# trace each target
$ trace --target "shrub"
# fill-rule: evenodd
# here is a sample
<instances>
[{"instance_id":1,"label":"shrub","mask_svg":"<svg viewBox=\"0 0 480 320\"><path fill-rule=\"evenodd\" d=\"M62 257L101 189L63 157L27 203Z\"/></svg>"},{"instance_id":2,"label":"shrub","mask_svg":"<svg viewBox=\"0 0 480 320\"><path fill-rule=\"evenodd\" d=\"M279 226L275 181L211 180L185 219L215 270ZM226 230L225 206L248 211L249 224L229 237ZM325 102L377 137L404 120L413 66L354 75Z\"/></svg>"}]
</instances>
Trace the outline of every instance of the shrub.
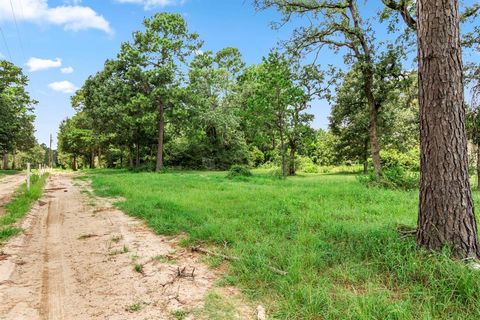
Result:
<instances>
[{"instance_id":1,"label":"shrub","mask_svg":"<svg viewBox=\"0 0 480 320\"><path fill-rule=\"evenodd\" d=\"M265 161L265 157L262 151L256 147L254 145L249 151L249 157L248 161L251 166L256 167L260 166Z\"/></svg>"},{"instance_id":2,"label":"shrub","mask_svg":"<svg viewBox=\"0 0 480 320\"><path fill-rule=\"evenodd\" d=\"M286 178L284 176L281 168L277 168L270 170L268 173L271 178L276 179L282 179Z\"/></svg>"},{"instance_id":3,"label":"shrub","mask_svg":"<svg viewBox=\"0 0 480 320\"><path fill-rule=\"evenodd\" d=\"M142 172L151 172L155 171L155 166L157 165L153 162L147 162L143 163L138 166L129 169L133 172L137 172L135 173Z\"/></svg>"},{"instance_id":4,"label":"shrub","mask_svg":"<svg viewBox=\"0 0 480 320\"><path fill-rule=\"evenodd\" d=\"M308 157L298 157L296 160L296 164L297 170L306 173L319 173L319 166L315 165L312 159Z\"/></svg>"},{"instance_id":5,"label":"shrub","mask_svg":"<svg viewBox=\"0 0 480 320\"><path fill-rule=\"evenodd\" d=\"M372 187L378 187L387 189L391 189L412 190L417 189L419 184L419 176L417 173L409 172L405 170L400 166L396 166L390 168L384 169L382 174L379 178L372 172L367 175L359 176L359 181L367 186Z\"/></svg>"},{"instance_id":6,"label":"shrub","mask_svg":"<svg viewBox=\"0 0 480 320\"><path fill-rule=\"evenodd\" d=\"M388 169L394 169L400 167L406 170L411 171L419 171L420 154L418 149L412 149L406 152L400 152L396 150L382 150L380 154L381 159L383 168Z\"/></svg>"},{"instance_id":7,"label":"shrub","mask_svg":"<svg viewBox=\"0 0 480 320\"><path fill-rule=\"evenodd\" d=\"M244 166L238 165L233 165L230 169L228 175L227 173L227 178L240 177L247 177L252 176L252 174L250 170Z\"/></svg>"}]
</instances>

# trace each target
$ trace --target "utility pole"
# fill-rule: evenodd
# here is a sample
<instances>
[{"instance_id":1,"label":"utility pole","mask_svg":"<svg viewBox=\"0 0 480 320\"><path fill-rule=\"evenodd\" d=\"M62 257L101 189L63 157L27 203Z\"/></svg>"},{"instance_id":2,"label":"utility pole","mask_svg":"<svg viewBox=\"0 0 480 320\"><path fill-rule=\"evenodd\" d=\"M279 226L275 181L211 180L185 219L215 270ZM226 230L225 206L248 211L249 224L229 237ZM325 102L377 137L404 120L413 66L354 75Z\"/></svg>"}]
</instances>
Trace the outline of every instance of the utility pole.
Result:
<instances>
[{"instance_id":1,"label":"utility pole","mask_svg":"<svg viewBox=\"0 0 480 320\"><path fill-rule=\"evenodd\" d=\"M53 139L52 138L52 134L50 134L50 138L49 153L48 164L50 168L52 168L53 160L53 156L52 143Z\"/></svg>"}]
</instances>

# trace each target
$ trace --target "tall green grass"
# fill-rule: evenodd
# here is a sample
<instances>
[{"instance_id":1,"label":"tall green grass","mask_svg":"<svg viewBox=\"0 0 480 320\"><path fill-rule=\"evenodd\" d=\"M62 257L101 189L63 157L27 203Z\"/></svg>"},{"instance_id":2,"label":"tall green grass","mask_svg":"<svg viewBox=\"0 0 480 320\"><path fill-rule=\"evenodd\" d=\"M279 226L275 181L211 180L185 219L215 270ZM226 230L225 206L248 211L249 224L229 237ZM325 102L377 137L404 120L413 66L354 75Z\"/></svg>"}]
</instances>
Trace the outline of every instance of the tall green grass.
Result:
<instances>
[{"instance_id":1,"label":"tall green grass","mask_svg":"<svg viewBox=\"0 0 480 320\"><path fill-rule=\"evenodd\" d=\"M228 255L240 257L239 261L231 261L229 270L222 282L240 286L249 297L262 300L268 306L273 317L279 319L480 319L480 272L467 268L464 263L450 259L448 252L432 255L417 251L413 237L404 237L397 232L398 224L415 228L418 196L416 191L396 191L365 187L352 175L307 175L281 180L257 173L254 177L238 179L225 179L225 173L191 172L173 172L164 174L100 171L92 176L94 188L99 195L125 197L117 205L131 215L145 220L150 227L160 234L175 235L183 232L189 235L186 245L216 246L216 250ZM286 277L270 271L268 265L288 272Z\"/></svg>"},{"instance_id":2,"label":"tall green grass","mask_svg":"<svg viewBox=\"0 0 480 320\"><path fill-rule=\"evenodd\" d=\"M15 223L26 215L30 210L34 202L40 198L43 192L43 188L46 182L48 176L46 175L40 177L37 175L31 175L31 187L29 192L25 183L21 185L10 202L4 206L5 214L0 217L0 242L6 241L6 240L22 231L22 230L15 226Z\"/></svg>"}]
</instances>

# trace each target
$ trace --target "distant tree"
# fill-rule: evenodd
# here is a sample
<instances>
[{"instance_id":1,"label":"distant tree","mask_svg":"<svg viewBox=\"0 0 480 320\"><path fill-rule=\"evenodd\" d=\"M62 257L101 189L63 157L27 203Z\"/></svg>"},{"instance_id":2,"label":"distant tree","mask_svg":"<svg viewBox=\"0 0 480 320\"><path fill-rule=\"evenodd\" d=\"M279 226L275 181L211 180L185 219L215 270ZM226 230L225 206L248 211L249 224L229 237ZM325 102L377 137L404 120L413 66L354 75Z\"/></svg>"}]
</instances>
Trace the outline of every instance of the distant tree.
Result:
<instances>
[{"instance_id":1,"label":"distant tree","mask_svg":"<svg viewBox=\"0 0 480 320\"><path fill-rule=\"evenodd\" d=\"M414 74L401 71L394 57L386 55L375 68L376 72L374 84L374 90L383 107L378 114L378 126L381 133L378 137L385 149L394 149L404 153L418 146L418 111L416 79ZM364 171L367 171L369 152L369 112L367 100L362 89L363 81L361 74L361 69L354 66L343 78L342 83L336 87L335 95L329 99L333 101L332 111L330 117L330 128L333 134L338 137L338 154L342 160L361 161L364 165Z\"/></svg>"},{"instance_id":2,"label":"distant tree","mask_svg":"<svg viewBox=\"0 0 480 320\"><path fill-rule=\"evenodd\" d=\"M289 109L289 129L287 134L290 153L289 160L289 175L296 175L296 170L295 166L296 155L299 149L313 132L310 124L313 120L313 115L306 112L309 108L312 100L323 96L325 89L323 85L324 75L316 65L310 64L302 67L297 63L293 63L293 77L294 85L297 89L296 95L297 95Z\"/></svg>"},{"instance_id":3,"label":"distant tree","mask_svg":"<svg viewBox=\"0 0 480 320\"><path fill-rule=\"evenodd\" d=\"M144 20L145 31L133 33L133 43L125 43L122 48L122 57L137 66L137 73L132 75L137 76L143 89L142 94L148 101L152 106L156 106L157 128L156 172L163 169L165 120L165 112L174 108L178 101L178 94L177 90L182 80L182 69L179 64L186 63L189 56L198 51L202 44L198 39L198 34L189 32L185 21L180 14L158 13L151 18Z\"/></svg>"},{"instance_id":4,"label":"distant tree","mask_svg":"<svg viewBox=\"0 0 480 320\"><path fill-rule=\"evenodd\" d=\"M82 156L84 160L89 158L93 142L93 137L92 130L89 125L84 113L78 113L70 119L64 120L60 125L58 136L58 150L63 156L67 156L71 158L70 166L75 172L79 166L79 160Z\"/></svg>"},{"instance_id":5,"label":"distant tree","mask_svg":"<svg viewBox=\"0 0 480 320\"><path fill-rule=\"evenodd\" d=\"M302 137L310 130L309 124L313 117L304 111L308 109L310 101L321 91L318 84L322 81L319 70L314 67L308 67L302 68L295 66L294 62L278 52L271 52L260 65L248 68L241 78L241 96L243 96L244 109L243 116L245 123L245 131L254 136L250 139L257 139L257 143L264 143L271 139L272 143L272 149L277 149L280 156L283 177L295 173L294 161L297 150L300 145ZM287 154L290 146L290 155ZM278 138L279 144L275 143Z\"/></svg>"},{"instance_id":6,"label":"distant tree","mask_svg":"<svg viewBox=\"0 0 480 320\"><path fill-rule=\"evenodd\" d=\"M183 128L190 142L190 148L194 148L197 152L182 152L181 157L201 157L211 163L207 166L226 169L233 164L245 163L247 159L247 149L243 133L240 128L239 106L235 100L234 94L238 78L245 66L240 53L237 48L225 48L216 53L209 51L199 53L195 56L190 64L189 73L189 81L187 89L188 96L186 100L187 116L190 120L183 119ZM195 162L199 163L201 159L195 159Z\"/></svg>"},{"instance_id":7,"label":"distant tree","mask_svg":"<svg viewBox=\"0 0 480 320\"><path fill-rule=\"evenodd\" d=\"M3 168L8 170L8 153L13 152L13 167L15 167L15 155L18 150L26 150L34 146L36 142L34 136L34 128L33 124L35 117L33 113L33 108L36 103L29 95L26 89L28 80L20 68L5 60L0 60L0 150L3 155Z\"/></svg>"}]
</instances>

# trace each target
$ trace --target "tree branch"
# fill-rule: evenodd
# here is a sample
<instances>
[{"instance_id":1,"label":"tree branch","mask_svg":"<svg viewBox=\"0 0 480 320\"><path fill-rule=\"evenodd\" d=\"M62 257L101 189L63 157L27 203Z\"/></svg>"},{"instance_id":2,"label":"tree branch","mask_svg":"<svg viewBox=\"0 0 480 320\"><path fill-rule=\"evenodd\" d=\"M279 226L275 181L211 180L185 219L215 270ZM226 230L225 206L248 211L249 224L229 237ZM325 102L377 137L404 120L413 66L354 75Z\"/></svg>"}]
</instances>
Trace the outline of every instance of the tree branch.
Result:
<instances>
[{"instance_id":1,"label":"tree branch","mask_svg":"<svg viewBox=\"0 0 480 320\"><path fill-rule=\"evenodd\" d=\"M393 10L398 12L402 17L405 22L410 29L416 30L416 21L409 12L407 4L405 0L399 0L399 2L398 2L394 0L383 0L381 1L385 4L384 5Z\"/></svg>"}]
</instances>

